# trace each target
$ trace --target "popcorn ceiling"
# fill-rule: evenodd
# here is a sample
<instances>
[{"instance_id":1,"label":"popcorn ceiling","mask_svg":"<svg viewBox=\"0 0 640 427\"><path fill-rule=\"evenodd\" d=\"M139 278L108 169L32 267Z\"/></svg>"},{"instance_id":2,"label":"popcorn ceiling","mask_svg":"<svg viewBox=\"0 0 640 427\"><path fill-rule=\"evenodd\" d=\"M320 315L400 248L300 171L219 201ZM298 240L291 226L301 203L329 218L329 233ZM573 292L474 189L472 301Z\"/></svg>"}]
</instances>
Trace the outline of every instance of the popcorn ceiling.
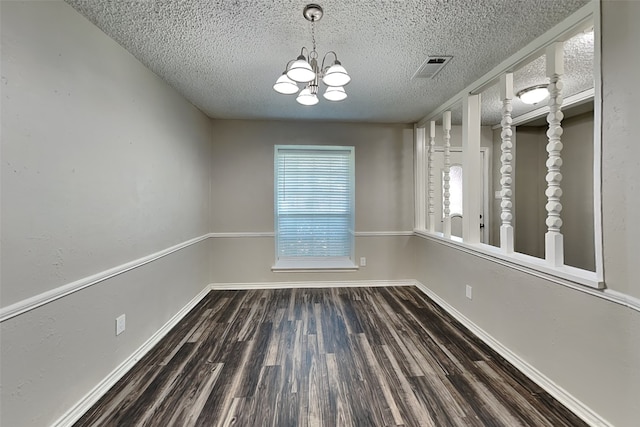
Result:
<instances>
[{"instance_id":1,"label":"popcorn ceiling","mask_svg":"<svg viewBox=\"0 0 640 427\"><path fill-rule=\"evenodd\" d=\"M304 107L295 102L295 96L279 95L271 88L288 61L298 55L301 47L311 45L310 23L302 17L302 10L308 2L288 0L199 0L179 1L65 0L210 117L254 119L300 119L411 123L422 118L512 54L586 4L589 0L398 0L364 1L325 0L319 3L324 8L324 17L316 25L317 48L321 56L332 49L353 78L345 88L349 97L341 103L331 103L323 98L315 107ZM582 55L587 46L577 43L567 52L566 87L570 91L583 87L589 78L592 47L589 59ZM453 60L433 79L410 79L428 55L453 55ZM515 74L516 90L544 74L544 61L540 64L536 61ZM486 119L493 121L495 114L487 110Z\"/></svg>"}]
</instances>

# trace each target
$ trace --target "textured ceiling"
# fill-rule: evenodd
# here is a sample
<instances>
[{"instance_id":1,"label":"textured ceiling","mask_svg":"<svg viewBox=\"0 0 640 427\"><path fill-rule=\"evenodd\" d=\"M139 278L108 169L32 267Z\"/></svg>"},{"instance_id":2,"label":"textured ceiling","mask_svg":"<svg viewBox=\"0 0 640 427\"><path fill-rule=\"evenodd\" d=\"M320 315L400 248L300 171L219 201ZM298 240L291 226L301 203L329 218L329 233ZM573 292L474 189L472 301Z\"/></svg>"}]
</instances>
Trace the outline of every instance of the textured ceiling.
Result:
<instances>
[{"instance_id":1,"label":"textured ceiling","mask_svg":"<svg viewBox=\"0 0 640 427\"><path fill-rule=\"evenodd\" d=\"M564 83L563 92L564 99L594 87L593 67L594 55L594 33L591 31L587 33L580 33L569 40L564 44L565 72L562 78ZM541 56L523 67L514 71L514 92L517 93L521 90L539 84L548 83L545 70L546 62L545 57ZM482 123L488 125L500 124L501 118L501 103L499 87L495 85L482 92ZM547 99L536 105L529 105L522 102L517 97L512 101L513 109L512 116L515 117L539 108L547 103Z\"/></svg>"},{"instance_id":2,"label":"textured ceiling","mask_svg":"<svg viewBox=\"0 0 640 427\"><path fill-rule=\"evenodd\" d=\"M512 54L591 0L399 0L361 1L327 0L319 2L326 14L316 25L317 48L321 56L327 51L334 50L352 77L346 88L349 98L339 103L330 103L322 98L317 106L305 107L295 102L295 97L277 94L271 87L288 61L298 55L301 47L311 45L310 23L302 17L302 10L308 2L289 0L202 0L176 1L66 0L75 8L208 115L214 118L308 119L383 122L415 122L436 108ZM453 55L453 60L433 79L411 79L428 55ZM522 70L522 82L536 80L535 71Z\"/></svg>"}]
</instances>

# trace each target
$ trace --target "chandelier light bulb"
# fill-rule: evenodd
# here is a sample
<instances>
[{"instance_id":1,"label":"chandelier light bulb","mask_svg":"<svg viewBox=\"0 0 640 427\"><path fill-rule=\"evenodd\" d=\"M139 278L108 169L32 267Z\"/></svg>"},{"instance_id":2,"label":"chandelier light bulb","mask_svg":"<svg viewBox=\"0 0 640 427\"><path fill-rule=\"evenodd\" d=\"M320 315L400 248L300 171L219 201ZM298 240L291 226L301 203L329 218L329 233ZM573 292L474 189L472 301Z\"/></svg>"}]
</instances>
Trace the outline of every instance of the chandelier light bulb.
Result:
<instances>
[{"instance_id":1,"label":"chandelier light bulb","mask_svg":"<svg viewBox=\"0 0 640 427\"><path fill-rule=\"evenodd\" d=\"M533 105L538 103L548 97L549 93L546 85L538 85L524 89L517 93L517 95L523 103Z\"/></svg>"},{"instance_id":2,"label":"chandelier light bulb","mask_svg":"<svg viewBox=\"0 0 640 427\"><path fill-rule=\"evenodd\" d=\"M287 72L287 76L291 79L297 82L302 83L307 83L313 80L316 76L316 74L313 70L311 66L306 60L302 54L297 59L297 60L293 62Z\"/></svg>"},{"instance_id":3,"label":"chandelier light bulb","mask_svg":"<svg viewBox=\"0 0 640 427\"><path fill-rule=\"evenodd\" d=\"M330 101L341 101L347 98L347 95L343 87L335 86L329 86L326 90L324 94L323 93L324 98Z\"/></svg>"},{"instance_id":4,"label":"chandelier light bulb","mask_svg":"<svg viewBox=\"0 0 640 427\"><path fill-rule=\"evenodd\" d=\"M284 72L277 80L273 87L274 90L279 93L289 95L297 93L299 89L295 81L291 80Z\"/></svg>"},{"instance_id":5,"label":"chandelier light bulb","mask_svg":"<svg viewBox=\"0 0 640 427\"><path fill-rule=\"evenodd\" d=\"M344 67L336 60L332 66L328 68L322 80L327 86L343 86L349 83L351 79Z\"/></svg>"},{"instance_id":6,"label":"chandelier light bulb","mask_svg":"<svg viewBox=\"0 0 640 427\"><path fill-rule=\"evenodd\" d=\"M296 99L297 102L303 105L308 106L316 105L319 101L316 95L317 94L312 93L310 88L306 86L300 93Z\"/></svg>"}]
</instances>

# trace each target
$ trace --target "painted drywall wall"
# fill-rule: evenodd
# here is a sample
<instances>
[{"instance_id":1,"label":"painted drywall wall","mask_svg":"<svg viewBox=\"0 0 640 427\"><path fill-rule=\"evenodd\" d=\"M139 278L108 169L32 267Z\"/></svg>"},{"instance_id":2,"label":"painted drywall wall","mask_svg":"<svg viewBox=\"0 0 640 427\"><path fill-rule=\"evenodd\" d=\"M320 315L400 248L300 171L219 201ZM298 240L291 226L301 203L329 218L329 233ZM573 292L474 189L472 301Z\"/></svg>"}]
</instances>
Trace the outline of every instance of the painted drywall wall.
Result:
<instances>
[{"instance_id":1,"label":"painted drywall wall","mask_svg":"<svg viewBox=\"0 0 640 427\"><path fill-rule=\"evenodd\" d=\"M274 250L275 242L273 237L211 238L211 259L213 283L251 283L274 282L377 280L389 280L412 279L413 266L409 243L412 236L376 236L372 237L355 237L356 264L362 256L367 259L367 265L355 271L343 272L271 272L274 261Z\"/></svg>"},{"instance_id":2,"label":"painted drywall wall","mask_svg":"<svg viewBox=\"0 0 640 427\"><path fill-rule=\"evenodd\" d=\"M562 202L563 206L562 215L563 221L562 232L564 236L565 254L565 264L586 270L595 271L593 181L593 113L586 113L563 120L563 129ZM515 228L515 248L517 252L540 258L545 257L544 236L547 230L545 222L547 214L545 207L546 201L546 162L548 155L546 148L547 143L546 126L518 126L515 133L518 153L515 157L516 190L515 194L516 218L519 224Z\"/></svg>"},{"instance_id":3,"label":"painted drywall wall","mask_svg":"<svg viewBox=\"0 0 640 427\"><path fill-rule=\"evenodd\" d=\"M637 399L640 381L639 351L640 333L640 313L624 306L530 275L425 238L414 237L412 242L417 279L508 349L615 426L620 427L637 427ZM473 300L465 299L465 285L472 286Z\"/></svg>"},{"instance_id":4,"label":"painted drywall wall","mask_svg":"<svg viewBox=\"0 0 640 427\"><path fill-rule=\"evenodd\" d=\"M1 302L2 308L207 233L209 218L209 172L211 121L77 12L63 2L4 2L0 2L2 54L1 179L2 212ZM208 246L205 241L3 322L1 341L2 404L0 422L3 426L49 426L162 326L209 283ZM127 330L115 337L115 316L127 314Z\"/></svg>"},{"instance_id":5,"label":"painted drywall wall","mask_svg":"<svg viewBox=\"0 0 640 427\"><path fill-rule=\"evenodd\" d=\"M495 265L418 238L409 238L409 244L400 246L407 253L415 253L413 273L477 323L616 425L630 425L637 420L634 397L640 395L638 368L640 358L638 313L624 307ZM2 400L2 425L47 425L51 414L63 412L93 384L136 347L133 342L147 337L163 321L148 317L143 321L148 330L142 331L131 327L117 340L110 338L105 347L96 346L95 355L86 353L99 337L112 334L114 314L149 301L150 288L163 299L141 311L163 311L157 317L171 314L186 301L182 287L163 288L160 283L181 279L185 287L200 270L202 251L193 247L197 254L182 253L153 266L153 270L137 270L132 277L115 279L6 322L2 326L2 374L3 392L17 394ZM604 2L603 9L605 24L604 44L614 46L609 69L605 66L605 127L603 171L605 194L605 229L605 259L607 286L639 296L637 280L638 226L635 222L640 204L634 172L638 169L638 149L628 136L637 134L637 124L632 117L638 110L630 99L637 99L637 90L623 84L638 74L638 58L632 42L639 37L632 24L640 18L636 5ZM171 111L182 101L168 95L167 88L146 70L129 70L115 79L117 71L107 67L106 78L120 83L109 90L120 94L119 84L133 94L140 83L146 88L136 101L142 110L149 110L164 120L176 120L170 127L180 134L187 132L183 121L172 117L179 111ZM50 38L30 42L38 46L56 41L55 32L73 30L85 25L60 10L46 10L47 17L16 14L5 2L1 3L3 44L3 77L5 77L6 52L5 37L18 30L36 34L43 30ZM111 61L130 63L119 55L127 55L95 29L85 28L75 40L65 40L72 51L87 43L90 51L99 51ZM56 49L43 49L42 55L33 55L34 68L43 67L49 73ZM101 87L106 81L95 76L103 67L95 67L93 73L81 73L78 84L89 78L89 86ZM59 331L78 329L78 320L93 315L96 323L88 322L86 331L62 336ZM110 103L105 107L94 100L85 106L88 111L123 108L128 103ZM474 301L463 300L460 285L474 279ZM12 81L2 79L3 148L5 143L6 88ZM41 369L28 378L18 372L7 378L4 373L8 368L22 371L34 365ZM102 132L110 132L125 119L119 119L97 129ZM162 128L162 121L145 118L147 129ZM67 356L75 350L85 358L74 365ZM28 132L34 124L27 121L13 120ZM149 101L158 91L171 100ZM128 80L138 74L148 76L134 85ZM18 95L28 97L32 85L24 86ZM7 42L26 45L21 38L10 37ZM26 417L10 423L6 414ZM59 359L54 366L48 365L48 356ZM169 115L159 114L158 108L169 108ZM140 283L145 287L134 293L130 290ZM67 108L67 103L57 103L53 107ZM57 401L61 390L70 392ZM184 219L176 214L174 224Z\"/></svg>"},{"instance_id":6,"label":"painted drywall wall","mask_svg":"<svg viewBox=\"0 0 640 427\"><path fill-rule=\"evenodd\" d=\"M604 0L602 4L602 92L603 96L602 113L602 208L605 278L608 288L640 298L640 224L640 192L638 174L640 170L640 145L637 140L640 133L639 107L640 87L635 83L640 72L640 59L637 42L640 38L640 2Z\"/></svg>"},{"instance_id":7,"label":"painted drywall wall","mask_svg":"<svg viewBox=\"0 0 640 427\"><path fill-rule=\"evenodd\" d=\"M546 172L545 162L547 158L545 128L535 127L520 126L515 130L517 151L514 170L515 182L514 203L516 207L515 214L518 226L514 228L514 247L517 252L540 258L545 258L544 235L546 228L545 224L546 216L546 198L545 194L546 186L545 176Z\"/></svg>"},{"instance_id":8,"label":"painted drywall wall","mask_svg":"<svg viewBox=\"0 0 640 427\"><path fill-rule=\"evenodd\" d=\"M634 309L514 270L427 239L415 237L416 277L464 315L504 345L613 425L620 427L636 427L639 417L637 399L640 393L640 313ZM602 18L602 179L603 245L605 281L609 291L625 293L630 300L640 296L639 267L640 241L640 194L636 172L640 169L640 149L634 136L640 134L639 109L636 101L640 95L639 86L631 84L640 73L640 55L637 48L640 30L636 24L640 18L640 3L632 1L606 1L601 2ZM473 301L464 298L466 284L473 285ZM522 150L521 135L517 133L518 156Z\"/></svg>"},{"instance_id":9,"label":"painted drywall wall","mask_svg":"<svg viewBox=\"0 0 640 427\"><path fill-rule=\"evenodd\" d=\"M207 284L209 279L207 264L209 257L208 241L204 241L175 253L3 322L0 327L2 345L0 351L0 366L2 386L0 426L50 426L78 402L157 332ZM126 331L115 337L115 318L126 313Z\"/></svg>"},{"instance_id":10,"label":"painted drywall wall","mask_svg":"<svg viewBox=\"0 0 640 427\"><path fill-rule=\"evenodd\" d=\"M274 144L307 145L350 145L355 147L355 232L386 232L411 231L413 222L413 127L406 125L366 124L313 122L223 120L214 120L214 140L212 158L212 180L211 197L213 205L211 227L213 233L236 232L274 232L273 202L274 160ZM304 280L343 280L407 278L411 271L402 269L411 265L403 260L408 236L375 236L356 238L356 259L367 256L367 266L356 272L310 274L276 273L270 272L275 260L275 245L273 237L243 237L212 239L212 262L213 282L293 281Z\"/></svg>"},{"instance_id":11,"label":"painted drywall wall","mask_svg":"<svg viewBox=\"0 0 640 427\"><path fill-rule=\"evenodd\" d=\"M303 145L347 145L355 147L356 216L355 223L356 231L393 231L412 230L413 177L412 154L413 127L406 125L398 125L283 121L213 120L214 142L212 156L212 200L216 208L212 210L212 222L211 227L213 232L261 232L274 230L273 204L274 160L274 145L280 144Z\"/></svg>"},{"instance_id":12,"label":"painted drywall wall","mask_svg":"<svg viewBox=\"0 0 640 427\"><path fill-rule=\"evenodd\" d=\"M562 215L563 221L562 232L564 236L565 252L565 264L591 271L595 271L593 169L593 134L593 112L569 118L563 121L563 147L562 156L563 160L562 171L563 176L562 183L563 192L562 199L563 206Z\"/></svg>"}]
</instances>

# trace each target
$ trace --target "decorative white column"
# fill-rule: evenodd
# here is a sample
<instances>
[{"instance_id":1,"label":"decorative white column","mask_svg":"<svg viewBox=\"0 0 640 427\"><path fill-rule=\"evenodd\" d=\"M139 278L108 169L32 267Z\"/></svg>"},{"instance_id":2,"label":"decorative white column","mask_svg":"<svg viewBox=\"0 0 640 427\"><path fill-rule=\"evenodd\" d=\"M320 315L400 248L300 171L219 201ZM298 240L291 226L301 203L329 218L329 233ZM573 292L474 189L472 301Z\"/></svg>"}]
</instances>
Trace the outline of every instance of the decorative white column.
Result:
<instances>
[{"instance_id":1,"label":"decorative white column","mask_svg":"<svg viewBox=\"0 0 640 427\"><path fill-rule=\"evenodd\" d=\"M415 152L415 192L415 202L414 225L414 229L419 230L425 230L425 204L426 206L425 198L426 194L425 181L425 127L414 126Z\"/></svg>"},{"instance_id":2,"label":"decorative white column","mask_svg":"<svg viewBox=\"0 0 640 427\"><path fill-rule=\"evenodd\" d=\"M546 211L547 215L546 223L548 230L545 236L545 257L547 262L553 266L563 266L564 262L563 236L560 231L562 224L561 214L562 206L561 202L562 190L560 184L562 180L561 168L562 164L561 151L563 147L561 140L561 136L563 132L561 125L563 114L561 110L562 102L562 92L563 84L561 78L563 74L563 43L557 42L548 47L546 53L546 61L547 75L551 81L548 86L549 94L549 112L547 118L549 126L547 131L548 143L546 148L548 153L546 178L547 186L545 193L547 197Z\"/></svg>"},{"instance_id":3,"label":"decorative white column","mask_svg":"<svg viewBox=\"0 0 640 427\"><path fill-rule=\"evenodd\" d=\"M481 203L481 197L483 192L482 183L481 154L481 94L469 94L462 99L463 106L462 131L463 165L463 197L462 236L464 242L475 244L481 241L480 229Z\"/></svg>"},{"instance_id":4,"label":"decorative white column","mask_svg":"<svg viewBox=\"0 0 640 427\"><path fill-rule=\"evenodd\" d=\"M436 123L436 121L430 121L429 143L428 152L428 231L432 233L435 232L435 184L436 180L434 168Z\"/></svg>"},{"instance_id":5,"label":"decorative white column","mask_svg":"<svg viewBox=\"0 0 640 427\"><path fill-rule=\"evenodd\" d=\"M444 163L443 186L443 214L444 218L443 223L443 233L444 237L450 238L451 236L450 199L450 167L451 163L450 152L450 142L451 120L451 111L446 111L443 115L444 149Z\"/></svg>"},{"instance_id":6,"label":"decorative white column","mask_svg":"<svg viewBox=\"0 0 640 427\"><path fill-rule=\"evenodd\" d=\"M513 97L513 73L505 73L500 78L500 85L502 104L502 117L501 124L502 128L501 135L501 166L500 170L501 176L500 180L501 186L501 209L500 246L503 251L507 253L514 253L514 231L512 223L513 215L512 209L513 207L512 199L513 195L512 187L513 181L512 177L513 171L513 156L512 151L513 147L512 138L513 134L511 126L512 122L511 111L512 113L512 106L511 101Z\"/></svg>"}]
</instances>

